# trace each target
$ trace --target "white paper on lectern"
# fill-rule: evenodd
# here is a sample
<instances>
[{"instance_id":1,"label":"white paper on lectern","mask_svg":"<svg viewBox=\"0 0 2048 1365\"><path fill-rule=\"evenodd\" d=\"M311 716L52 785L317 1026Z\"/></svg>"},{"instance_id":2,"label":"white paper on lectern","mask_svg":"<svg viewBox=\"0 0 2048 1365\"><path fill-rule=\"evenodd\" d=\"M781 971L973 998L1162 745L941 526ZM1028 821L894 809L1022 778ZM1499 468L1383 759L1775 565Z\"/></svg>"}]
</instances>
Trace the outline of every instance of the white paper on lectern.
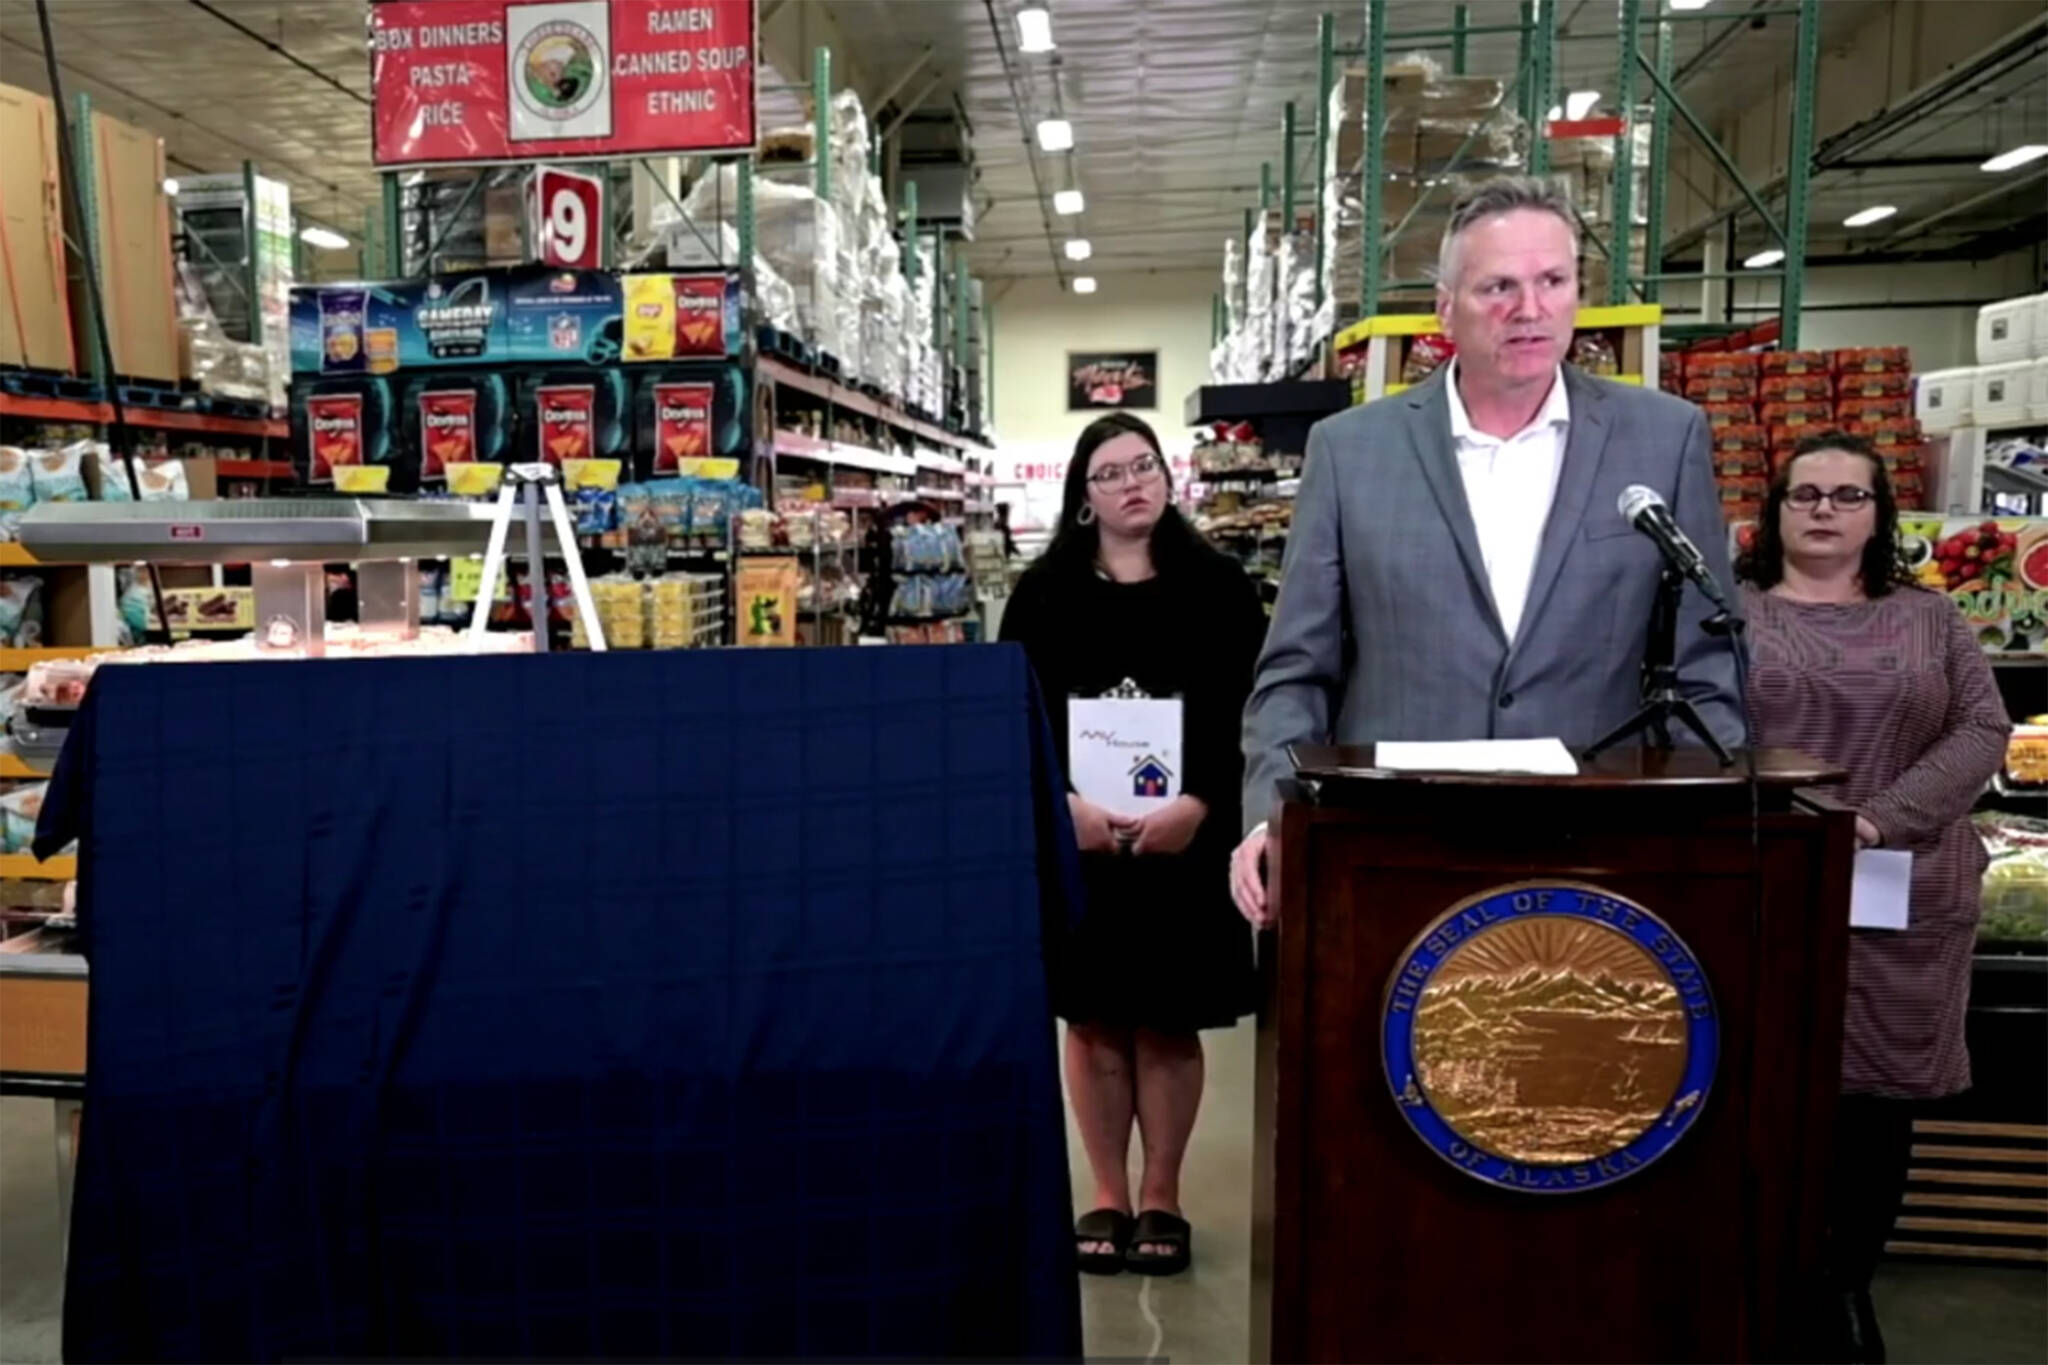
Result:
<instances>
[{"instance_id":1,"label":"white paper on lectern","mask_svg":"<svg viewBox=\"0 0 2048 1365\"><path fill-rule=\"evenodd\" d=\"M1076 792L1084 799L1117 814L1143 817L1181 793L1183 703L1178 699L1075 698L1069 699L1069 778Z\"/></svg>"},{"instance_id":2,"label":"white paper on lectern","mask_svg":"<svg viewBox=\"0 0 2048 1365\"><path fill-rule=\"evenodd\" d=\"M1581 766L1559 738L1532 739L1499 739L1432 742L1379 742L1375 747L1375 767L1392 771L1531 774L1538 775L1577 776Z\"/></svg>"},{"instance_id":3,"label":"white paper on lectern","mask_svg":"<svg viewBox=\"0 0 2048 1365\"><path fill-rule=\"evenodd\" d=\"M1902 930L1908 928L1912 853L1886 849L1865 849L1856 854L1853 871L1850 922L1854 928Z\"/></svg>"}]
</instances>

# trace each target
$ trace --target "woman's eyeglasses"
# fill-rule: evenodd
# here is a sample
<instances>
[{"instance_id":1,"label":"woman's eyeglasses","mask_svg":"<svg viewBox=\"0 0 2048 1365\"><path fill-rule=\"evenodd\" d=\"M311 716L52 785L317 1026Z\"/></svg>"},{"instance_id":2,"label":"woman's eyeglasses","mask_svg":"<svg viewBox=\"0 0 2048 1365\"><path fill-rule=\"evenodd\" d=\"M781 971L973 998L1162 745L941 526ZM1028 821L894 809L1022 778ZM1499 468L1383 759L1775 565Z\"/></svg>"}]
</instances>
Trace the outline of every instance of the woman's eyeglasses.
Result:
<instances>
[{"instance_id":1,"label":"woman's eyeglasses","mask_svg":"<svg viewBox=\"0 0 2048 1365\"><path fill-rule=\"evenodd\" d=\"M1873 490L1855 485L1843 485L1830 490L1824 490L1812 484L1802 484L1792 488L1786 496L1787 503L1804 511L1812 511L1825 499L1835 510L1845 512L1859 509L1871 503L1875 497Z\"/></svg>"},{"instance_id":2,"label":"woman's eyeglasses","mask_svg":"<svg viewBox=\"0 0 2048 1365\"><path fill-rule=\"evenodd\" d=\"M1093 486L1106 489L1121 486L1129 480L1149 479L1160 472L1163 466L1159 455L1147 454L1136 457L1124 465L1106 465L1091 472L1086 479Z\"/></svg>"}]
</instances>

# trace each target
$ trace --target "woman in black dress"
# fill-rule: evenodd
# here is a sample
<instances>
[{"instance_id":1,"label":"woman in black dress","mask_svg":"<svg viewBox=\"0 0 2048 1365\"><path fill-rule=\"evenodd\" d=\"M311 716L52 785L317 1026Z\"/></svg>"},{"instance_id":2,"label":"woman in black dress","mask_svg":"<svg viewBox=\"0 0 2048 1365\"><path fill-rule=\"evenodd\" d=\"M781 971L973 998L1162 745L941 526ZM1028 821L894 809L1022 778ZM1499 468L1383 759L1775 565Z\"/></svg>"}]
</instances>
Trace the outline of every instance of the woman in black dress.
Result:
<instances>
[{"instance_id":1,"label":"woman in black dress","mask_svg":"<svg viewBox=\"0 0 2048 1365\"><path fill-rule=\"evenodd\" d=\"M1032 662L1066 763L1068 703L1132 684L1145 696L1183 701L1181 795L1137 820L1113 814L1069 791L1088 895L1088 909L1052 964L1055 1009L1068 1024L1064 1055L1068 1090L1095 1180L1091 1210L1075 1224L1081 1267L1092 1272L1176 1273L1188 1264L1192 1238L1179 1203L1179 1172L1205 1083L1199 1029L1231 1026L1252 1008L1252 941L1228 896L1228 858L1239 827L1240 721L1267 622L1257 590L1238 563L1207 545L1172 505L1169 474L1154 432L1139 418L1116 412L1094 422L1081 435L1068 470L1060 525L1046 553L1022 575L1004 615L1001 638L1022 644ZM1144 1171L1134 1206L1126 1162L1134 1119L1142 1140Z\"/></svg>"}]
</instances>

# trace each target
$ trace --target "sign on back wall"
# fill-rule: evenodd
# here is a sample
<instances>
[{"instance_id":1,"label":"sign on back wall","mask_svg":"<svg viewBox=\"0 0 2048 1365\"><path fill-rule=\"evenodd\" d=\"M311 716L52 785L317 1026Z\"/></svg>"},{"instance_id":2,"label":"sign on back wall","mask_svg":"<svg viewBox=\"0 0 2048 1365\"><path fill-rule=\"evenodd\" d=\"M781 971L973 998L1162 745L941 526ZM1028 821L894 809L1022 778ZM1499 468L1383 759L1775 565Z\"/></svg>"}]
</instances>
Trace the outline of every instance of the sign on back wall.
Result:
<instances>
[{"instance_id":1,"label":"sign on back wall","mask_svg":"<svg viewBox=\"0 0 2048 1365\"><path fill-rule=\"evenodd\" d=\"M1157 350L1124 352L1068 352L1068 411L1127 409L1148 411L1158 407L1157 388L1159 369Z\"/></svg>"},{"instance_id":2,"label":"sign on back wall","mask_svg":"<svg viewBox=\"0 0 2048 1365\"><path fill-rule=\"evenodd\" d=\"M747 150L756 143L755 72L757 41L754 0L379 0L371 6L375 162L381 165L460 164Z\"/></svg>"}]
</instances>

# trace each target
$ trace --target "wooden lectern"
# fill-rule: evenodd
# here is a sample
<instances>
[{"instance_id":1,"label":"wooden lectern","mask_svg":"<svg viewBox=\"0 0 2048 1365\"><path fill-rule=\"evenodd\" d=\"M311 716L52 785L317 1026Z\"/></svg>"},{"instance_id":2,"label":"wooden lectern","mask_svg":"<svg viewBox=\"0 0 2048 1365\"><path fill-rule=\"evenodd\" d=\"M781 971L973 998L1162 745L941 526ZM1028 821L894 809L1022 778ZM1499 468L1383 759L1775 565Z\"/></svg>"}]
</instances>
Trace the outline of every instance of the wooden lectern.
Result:
<instances>
[{"instance_id":1,"label":"wooden lectern","mask_svg":"<svg viewBox=\"0 0 2048 1365\"><path fill-rule=\"evenodd\" d=\"M1829 1137L1839 1078L1854 816L1809 789L1842 776L1789 752L1760 752L1755 786L1702 751L1613 751L1571 777L1379 773L1368 749L1297 749L1295 781L1284 784L1271 886L1280 921L1259 947L1268 995L1258 1034L1252 1357L1271 1361L1739 1361L1798 1357L1812 1302Z\"/></svg>"}]
</instances>

